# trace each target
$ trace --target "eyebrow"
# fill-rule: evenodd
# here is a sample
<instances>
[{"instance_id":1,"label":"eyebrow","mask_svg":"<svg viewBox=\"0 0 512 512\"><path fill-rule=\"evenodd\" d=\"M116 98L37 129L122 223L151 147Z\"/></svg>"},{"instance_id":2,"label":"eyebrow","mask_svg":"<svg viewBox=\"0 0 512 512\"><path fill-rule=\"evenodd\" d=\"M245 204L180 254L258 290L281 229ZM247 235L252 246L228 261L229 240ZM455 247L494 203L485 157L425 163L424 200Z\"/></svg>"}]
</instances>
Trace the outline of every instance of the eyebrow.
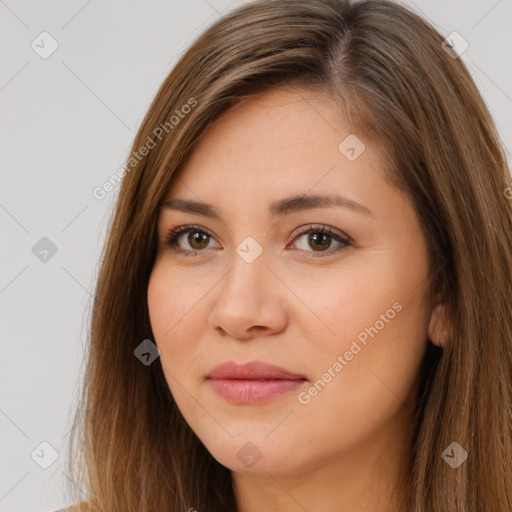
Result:
<instances>
[{"instance_id":1,"label":"eyebrow","mask_svg":"<svg viewBox=\"0 0 512 512\"><path fill-rule=\"evenodd\" d=\"M269 206L269 214L274 217L286 215L297 211L322 207L340 207L345 208L368 215L373 216L373 212L363 205L349 199L337 195L329 194L325 195L304 194L293 196L272 202ZM161 208L177 210L187 213L202 215L207 217L221 219L220 211L212 205L207 203L188 199L174 198L162 202L160 205Z\"/></svg>"}]
</instances>

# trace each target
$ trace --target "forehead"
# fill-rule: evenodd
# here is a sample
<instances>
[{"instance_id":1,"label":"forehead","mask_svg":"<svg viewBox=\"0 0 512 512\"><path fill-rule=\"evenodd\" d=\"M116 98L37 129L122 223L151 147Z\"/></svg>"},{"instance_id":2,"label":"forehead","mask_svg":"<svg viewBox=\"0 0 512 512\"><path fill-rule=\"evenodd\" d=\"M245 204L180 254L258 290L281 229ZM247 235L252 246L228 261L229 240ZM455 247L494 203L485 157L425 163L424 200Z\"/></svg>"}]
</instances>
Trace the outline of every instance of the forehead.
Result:
<instances>
[{"instance_id":1,"label":"forehead","mask_svg":"<svg viewBox=\"0 0 512 512\"><path fill-rule=\"evenodd\" d=\"M242 101L211 124L197 143L189 157L178 172L179 180L173 180L165 197L183 196L190 197L195 193L200 197L225 197L227 192L248 195L261 194L281 196L290 192L301 193L311 192L320 193L348 190L355 194L364 189L374 187L378 176L378 156L370 141L357 137L336 113L333 103L311 91L298 91L280 88L271 90ZM355 141L359 156L354 160L349 160L344 152Z\"/></svg>"}]
</instances>

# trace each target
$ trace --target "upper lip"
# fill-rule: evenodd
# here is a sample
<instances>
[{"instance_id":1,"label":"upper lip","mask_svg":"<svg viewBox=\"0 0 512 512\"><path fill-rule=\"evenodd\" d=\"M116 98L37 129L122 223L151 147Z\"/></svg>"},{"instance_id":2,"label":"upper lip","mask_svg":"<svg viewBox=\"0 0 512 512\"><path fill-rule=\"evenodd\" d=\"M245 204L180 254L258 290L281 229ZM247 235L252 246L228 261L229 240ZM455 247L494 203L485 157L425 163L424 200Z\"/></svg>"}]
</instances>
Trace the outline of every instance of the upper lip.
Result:
<instances>
[{"instance_id":1,"label":"upper lip","mask_svg":"<svg viewBox=\"0 0 512 512\"><path fill-rule=\"evenodd\" d=\"M259 361L254 361L246 363L237 363L234 361L229 361L218 365L207 375L207 379L266 379L297 380L299 379L306 380L305 376L294 373L275 365Z\"/></svg>"}]
</instances>

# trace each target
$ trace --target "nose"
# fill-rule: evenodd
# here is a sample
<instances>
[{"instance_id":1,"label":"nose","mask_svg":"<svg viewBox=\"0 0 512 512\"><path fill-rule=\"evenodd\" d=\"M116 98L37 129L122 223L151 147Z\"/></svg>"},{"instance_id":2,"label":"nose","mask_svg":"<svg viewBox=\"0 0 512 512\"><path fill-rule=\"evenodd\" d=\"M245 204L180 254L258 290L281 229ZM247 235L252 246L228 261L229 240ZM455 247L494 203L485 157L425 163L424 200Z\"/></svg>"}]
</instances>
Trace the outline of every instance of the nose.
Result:
<instances>
[{"instance_id":1,"label":"nose","mask_svg":"<svg viewBox=\"0 0 512 512\"><path fill-rule=\"evenodd\" d=\"M249 263L235 253L233 260L233 265L215 289L216 293L208 320L209 326L223 336L229 336L241 340L249 340L255 337L267 336L278 333L285 329L288 321L288 314L286 306L286 287L275 275L269 267L263 252L255 261Z\"/></svg>"}]
</instances>

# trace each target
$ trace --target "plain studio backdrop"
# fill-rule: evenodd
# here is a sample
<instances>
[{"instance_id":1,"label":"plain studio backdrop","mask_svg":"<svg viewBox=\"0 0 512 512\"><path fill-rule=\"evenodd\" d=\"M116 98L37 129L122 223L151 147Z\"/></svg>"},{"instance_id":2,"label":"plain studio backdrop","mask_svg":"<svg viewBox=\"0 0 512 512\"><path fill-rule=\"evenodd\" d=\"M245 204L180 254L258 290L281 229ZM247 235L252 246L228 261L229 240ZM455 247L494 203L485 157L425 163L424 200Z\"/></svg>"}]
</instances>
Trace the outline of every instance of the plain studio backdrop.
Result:
<instances>
[{"instance_id":1,"label":"plain studio backdrop","mask_svg":"<svg viewBox=\"0 0 512 512\"><path fill-rule=\"evenodd\" d=\"M0 103L1 107L0 150L2 185L0 192L0 219L5 245L0 257L1 356L0 361L0 512L51 512L66 505L63 493L67 478L64 465L71 414L82 369L83 347L86 331L86 311L93 289L108 219L120 186L98 198L93 192L124 164L132 141L152 98L171 68L200 31L243 1L213 0L114 0L28 1L0 0ZM469 68L490 109L510 158L512 147L512 36L510 29L512 2L508 0L420 0L404 2L431 22L445 37L456 31L469 45L461 57Z\"/></svg>"}]
</instances>

